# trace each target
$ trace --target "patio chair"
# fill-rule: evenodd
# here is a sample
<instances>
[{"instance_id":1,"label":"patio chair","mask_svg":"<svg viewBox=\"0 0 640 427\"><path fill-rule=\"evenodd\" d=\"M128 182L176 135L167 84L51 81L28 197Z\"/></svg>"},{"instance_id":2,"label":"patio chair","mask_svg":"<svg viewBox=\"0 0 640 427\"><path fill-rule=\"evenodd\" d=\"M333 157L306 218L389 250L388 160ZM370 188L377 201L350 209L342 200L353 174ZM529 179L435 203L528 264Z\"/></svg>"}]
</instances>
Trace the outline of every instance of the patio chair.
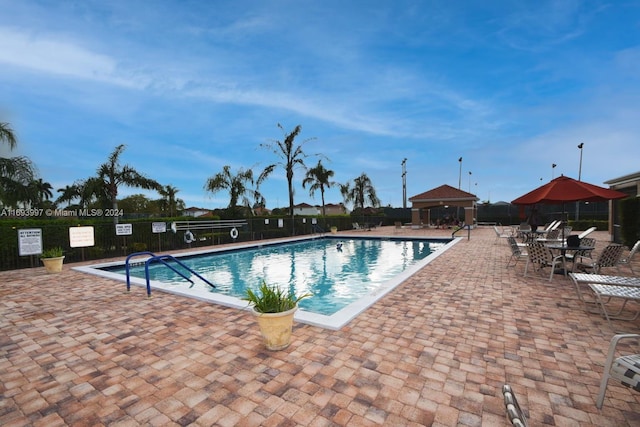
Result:
<instances>
[{"instance_id":1,"label":"patio chair","mask_svg":"<svg viewBox=\"0 0 640 427\"><path fill-rule=\"evenodd\" d=\"M591 271L596 274L599 274L601 269L607 267L615 267L619 270L618 262L622 256L624 248L622 245L613 243L603 249L596 259L585 256L579 256L574 259L574 270L581 271Z\"/></svg>"},{"instance_id":2,"label":"patio chair","mask_svg":"<svg viewBox=\"0 0 640 427\"><path fill-rule=\"evenodd\" d=\"M575 262L576 258L581 256L586 257L590 257L591 253L595 248L596 242L595 238L586 237L579 240L579 245L584 247L588 247L592 248L583 250L570 252L568 250L565 256L565 260L572 262L572 271L576 270L575 269Z\"/></svg>"},{"instance_id":3,"label":"patio chair","mask_svg":"<svg viewBox=\"0 0 640 427\"><path fill-rule=\"evenodd\" d=\"M593 226L595 227L591 227L581 233L580 233L578 237L581 239L585 238L588 235L597 229L597 227Z\"/></svg>"},{"instance_id":4,"label":"patio chair","mask_svg":"<svg viewBox=\"0 0 640 427\"><path fill-rule=\"evenodd\" d=\"M638 250L640 247L640 240L638 240L633 246L629 252L626 256L621 257L618 263L618 266L623 265L628 265L632 273L635 275L631 261L635 254Z\"/></svg>"},{"instance_id":5,"label":"patio chair","mask_svg":"<svg viewBox=\"0 0 640 427\"><path fill-rule=\"evenodd\" d=\"M548 266L552 268L550 273L549 280L551 282L556 268L560 266L564 268L564 255L553 255L552 251L541 242L531 242L528 246L528 258L525 266L524 277L526 277L530 262L533 266L534 270L542 271L543 268ZM566 276L566 268L564 272Z\"/></svg>"},{"instance_id":6,"label":"patio chair","mask_svg":"<svg viewBox=\"0 0 640 427\"><path fill-rule=\"evenodd\" d=\"M507 419L510 421L513 426L518 427L527 427L528 425L525 413L520 406L517 400L515 393L510 385L505 384L502 388Z\"/></svg>"},{"instance_id":7,"label":"patio chair","mask_svg":"<svg viewBox=\"0 0 640 427\"><path fill-rule=\"evenodd\" d=\"M494 243L495 243L501 239L502 238L506 239L507 238L513 235L512 234L512 233L504 230L500 231L497 226L493 226L496 236Z\"/></svg>"},{"instance_id":8,"label":"patio chair","mask_svg":"<svg viewBox=\"0 0 640 427\"><path fill-rule=\"evenodd\" d=\"M636 391L640 391L640 354L634 354L622 355L616 358L615 355L618 342L624 339L636 338L640 338L640 334L619 334L613 336L610 343L606 361L604 365L604 371L598 395L596 401L596 408L601 409L602 407L608 382L610 378L620 381L623 385Z\"/></svg>"},{"instance_id":9,"label":"patio chair","mask_svg":"<svg viewBox=\"0 0 640 427\"><path fill-rule=\"evenodd\" d=\"M525 246L519 245L516 240L512 235L507 238L511 251L511 256L508 261L507 268L508 268L513 260L515 260L514 267L520 259L528 259L528 253Z\"/></svg>"}]
</instances>

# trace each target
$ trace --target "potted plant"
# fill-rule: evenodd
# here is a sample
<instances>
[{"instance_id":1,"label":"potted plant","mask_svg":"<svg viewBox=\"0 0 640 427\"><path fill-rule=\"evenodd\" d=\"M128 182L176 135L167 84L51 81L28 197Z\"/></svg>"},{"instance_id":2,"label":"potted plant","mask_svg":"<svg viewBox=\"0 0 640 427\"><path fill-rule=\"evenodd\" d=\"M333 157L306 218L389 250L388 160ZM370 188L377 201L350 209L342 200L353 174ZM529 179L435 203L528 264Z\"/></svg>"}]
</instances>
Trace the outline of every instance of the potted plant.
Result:
<instances>
[{"instance_id":1,"label":"potted plant","mask_svg":"<svg viewBox=\"0 0 640 427\"><path fill-rule=\"evenodd\" d=\"M41 259L47 272L50 273L57 273L62 271L63 259L64 261L63 249L60 247L55 247L46 250L42 252Z\"/></svg>"},{"instance_id":2,"label":"potted plant","mask_svg":"<svg viewBox=\"0 0 640 427\"><path fill-rule=\"evenodd\" d=\"M304 298L311 296L311 294L305 294L297 296L292 292L286 292L275 285L269 287L264 280L256 294L251 289L247 289L245 299L253 308L253 312L257 319L264 342L268 350L281 350L285 348L290 344L294 314L298 307L298 302Z\"/></svg>"}]
</instances>

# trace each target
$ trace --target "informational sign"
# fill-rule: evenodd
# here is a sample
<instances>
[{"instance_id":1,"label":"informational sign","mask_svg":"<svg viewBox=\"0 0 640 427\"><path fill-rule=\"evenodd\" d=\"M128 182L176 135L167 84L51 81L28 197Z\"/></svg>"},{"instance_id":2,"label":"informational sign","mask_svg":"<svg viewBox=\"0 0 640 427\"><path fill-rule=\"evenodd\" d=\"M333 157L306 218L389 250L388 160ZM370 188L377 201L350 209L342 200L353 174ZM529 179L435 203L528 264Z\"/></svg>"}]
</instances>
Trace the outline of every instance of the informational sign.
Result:
<instances>
[{"instance_id":1,"label":"informational sign","mask_svg":"<svg viewBox=\"0 0 640 427\"><path fill-rule=\"evenodd\" d=\"M152 225L152 233L165 233L167 229L166 224L165 222L153 222Z\"/></svg>"},{"instance_id":2,"label":"informational sign","mask_svg":"<svg viewBox=\"0 0 640 427\"><path fill-rule=\"evenodd\" d=\"M282 218L278 219L278 226L279 228L283 228L284 226L284 222Z\"/></svg>"},{"instance_id":3,"label":"informational sign","mask_svg":"<svg viewBox=\"0 0 640 427\"><path fill-rule=\"evenodd\" d=\"M42 229L19 229L18 234L19 256L33 255L37 255L42 254L43 249L42 238Z\"/></svg>"},{"instance_id":4,"label":"informational sign","mask_svg":"<svg viewBox=\"0 0 640 427\"><path fill-rule=\"evenodd\" d=\"M74 248L77 247L90 247L95 245L94 236L94 226L82 226L80 227L69 227L69 233L70 247Z\"/></svg>"},{"instance_id":5,"label":"informational sign","mask_svg":"<svg viewBox=\"0 0 640 427\"><path fill-rule=\"evenodd\" d=\"M312 218L312 224L315 224L313 225L317 224L317 218L313 217L315 218Z\"/></svg>"},{"instance_id":6,"label":"informational sign","mask_svg":"<svg viewBox=\"0 0 640 427\"><path fill-rule=\"evenodd\" d=\"M116 235L121 236L132 235L133 231L132 228L132 224L116 224Z\"/></svg>"}]
</instances>

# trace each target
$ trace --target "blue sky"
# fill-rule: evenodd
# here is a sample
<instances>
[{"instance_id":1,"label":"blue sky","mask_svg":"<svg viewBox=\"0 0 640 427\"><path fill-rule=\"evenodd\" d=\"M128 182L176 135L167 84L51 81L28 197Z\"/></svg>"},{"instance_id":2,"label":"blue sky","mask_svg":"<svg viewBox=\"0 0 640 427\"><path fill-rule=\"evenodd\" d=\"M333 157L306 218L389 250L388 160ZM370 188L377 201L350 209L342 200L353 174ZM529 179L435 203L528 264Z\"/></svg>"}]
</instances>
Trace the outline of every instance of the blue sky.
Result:
<instances>
[{"instance_id":1,"label":"blue sky","mask_svg":"<svg viewBox=\"0 0 640 427\"><path fill-rule=\"evenodd\" d=\"M36 163L41 177L57 189L91 176L119 143L128 145L121 160L162 184L175 186L187 206L214 208L228 205L227 193L207 194L203 184L228 164L235 173L241 168L259 171L278 159L259 145L283 139L278 122L288 131L301 124L308 166L317 164L316 152L326 156L325 167L335 172L334 181L345 184L364 172L371 178L383 205L402 206L402 160L406 158L408 198L446 183L477 195L483 201L509 201L562 174L577 178L580 166L579 144L583 142L581 179L596 184L640 170L640 4L636 1L425 1L405 0L321 1L141 1L92 1L0 0L0 121L9 122L20 140L12 155L27 155ZM261 188L269 208L288 205L285 172L279 168ZM321 204L319 193L314 199L300 186L305 171L295 171L295 203ZM325 194L328 204L342 201L337 185ZM143 191L121 188L122 197Z\"/></svg>"}]
</instances>

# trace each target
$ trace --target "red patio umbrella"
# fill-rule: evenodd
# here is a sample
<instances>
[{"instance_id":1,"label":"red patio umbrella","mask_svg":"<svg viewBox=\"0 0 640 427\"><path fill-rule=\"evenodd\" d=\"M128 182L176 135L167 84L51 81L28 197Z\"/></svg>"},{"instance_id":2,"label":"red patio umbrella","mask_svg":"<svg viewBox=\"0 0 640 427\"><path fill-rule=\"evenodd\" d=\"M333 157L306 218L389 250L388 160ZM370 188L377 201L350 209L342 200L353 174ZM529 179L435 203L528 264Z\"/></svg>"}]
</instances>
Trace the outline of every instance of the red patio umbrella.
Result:
<instances>
[{"instance_id":1,"label":"red patio umbrella","mask_svg":"<svg viewBox=\"0 0 640 427\"><path fill-rule=\"evenodd\" d=\"M613 200L627 197L627 194L573 179L566 176L560 176L514 200L510 203L520 205L531 205L539 203L550 204L562 204L566 202L588 201L591 202Z\"/></svg>"},{"instance_id":2,"label":"red patio umbrella","mask_svg":"<svg viewBox=\"0 0 640 427\"><path fill-rule=\"evenodd\" d=\"M511 204L522 205L534 205L539 203L548 204L563 204L563 217L564 215L564 203L569 202L587 201L592 202L612 200L624 198L629 196L622 192L601 187L583 181L579 181L566 176L560 176L512 201ZM564 238L564 227L563 229L563 240Z\"/></svg>"}]
</instances>

